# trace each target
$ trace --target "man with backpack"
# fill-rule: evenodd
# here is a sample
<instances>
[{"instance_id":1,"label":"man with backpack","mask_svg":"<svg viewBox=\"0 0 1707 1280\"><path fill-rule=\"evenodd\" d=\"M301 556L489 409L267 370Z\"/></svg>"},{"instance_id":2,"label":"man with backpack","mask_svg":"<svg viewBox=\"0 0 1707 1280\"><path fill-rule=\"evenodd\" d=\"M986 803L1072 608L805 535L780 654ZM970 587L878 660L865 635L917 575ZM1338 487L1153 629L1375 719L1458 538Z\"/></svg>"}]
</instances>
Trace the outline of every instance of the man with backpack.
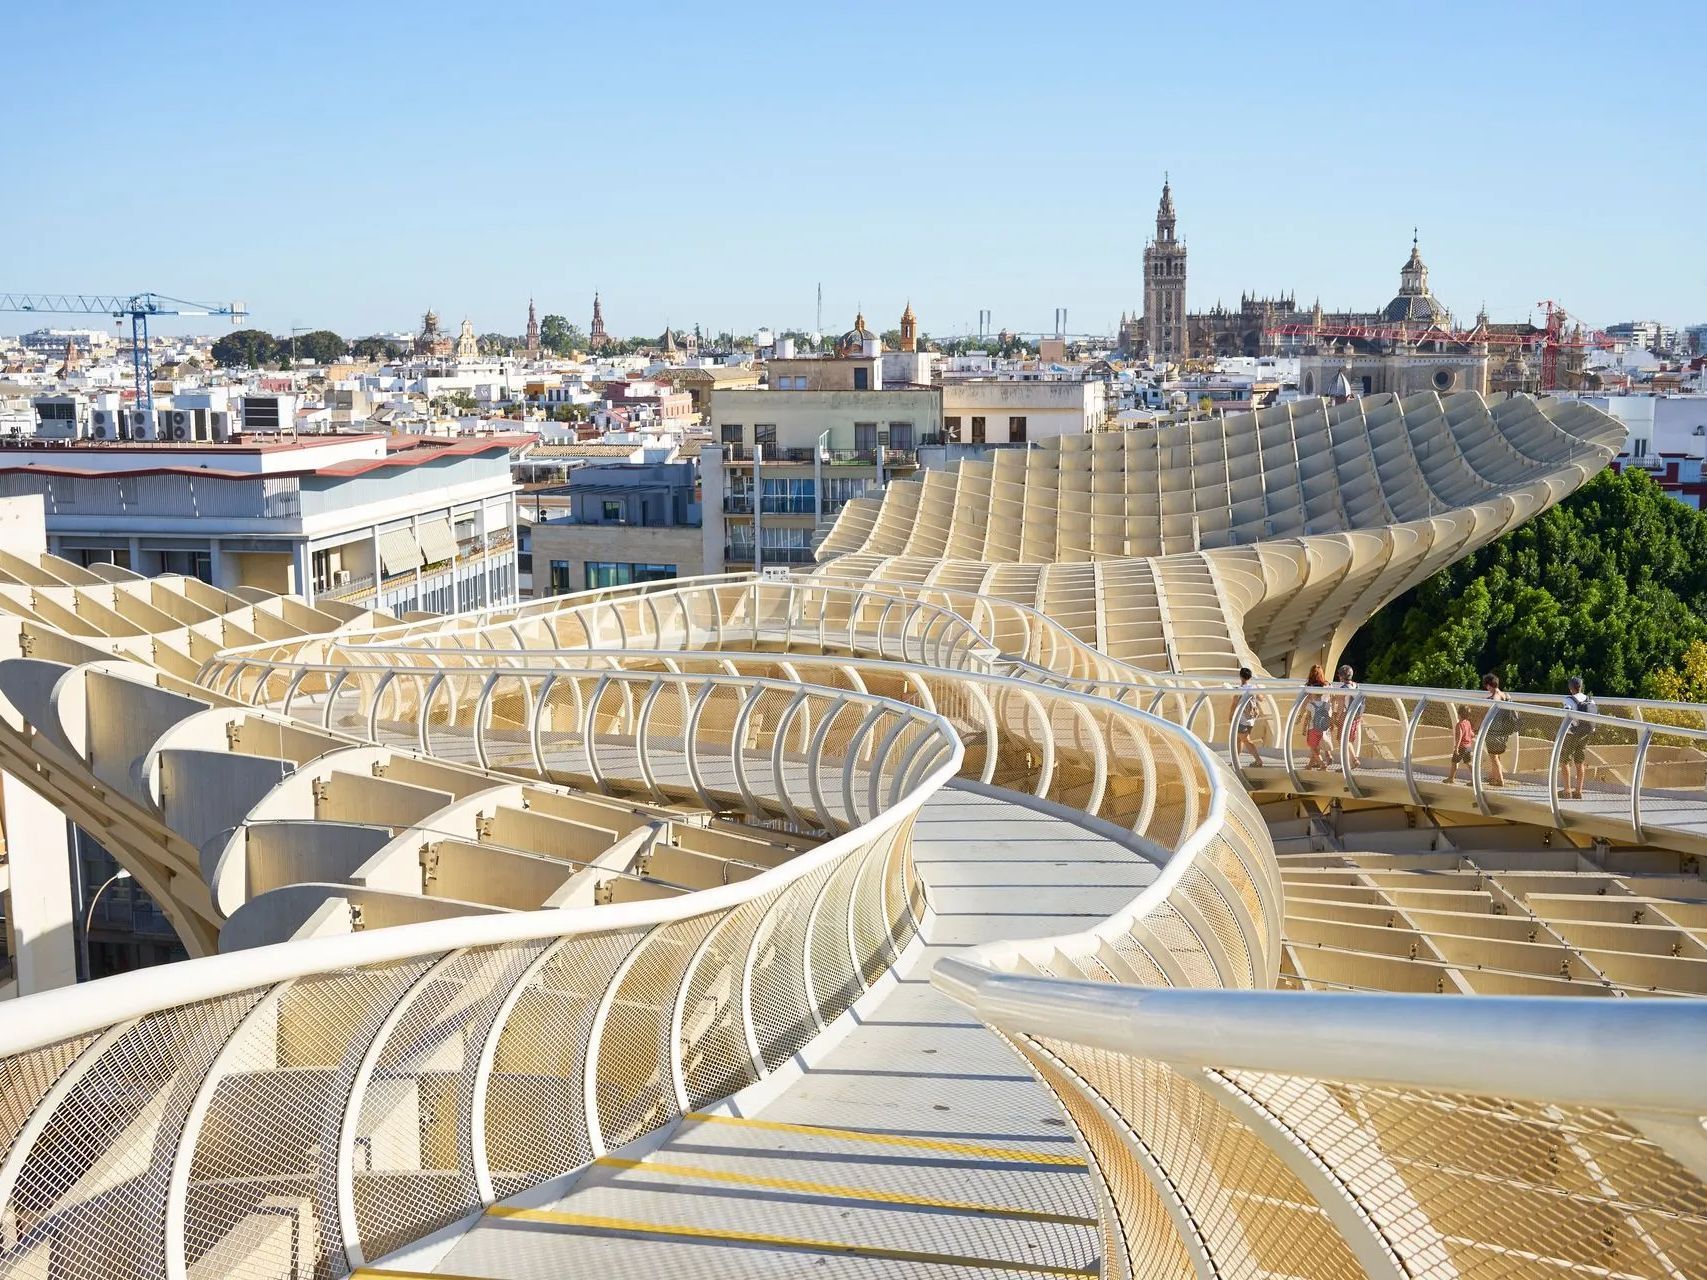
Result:
<instances>
[{"instance_id":1,"label":"man with backpack","mask_svg":"<svg viewBox=\"0 0 1707 1280\"><path fill-rule=\"evenodd\" d=\"M1595 700L1584 692L1582 678L1573 675L1567 682L1567 692L1562 704L1569 713L1564 722L1560 750L1562 784L1558 792L1560 798L1582 799L1585 773L1585 753L1594 732L1594 724L1578 718L1582 715L1599 714Z\"/></svg>"}]
</instances>

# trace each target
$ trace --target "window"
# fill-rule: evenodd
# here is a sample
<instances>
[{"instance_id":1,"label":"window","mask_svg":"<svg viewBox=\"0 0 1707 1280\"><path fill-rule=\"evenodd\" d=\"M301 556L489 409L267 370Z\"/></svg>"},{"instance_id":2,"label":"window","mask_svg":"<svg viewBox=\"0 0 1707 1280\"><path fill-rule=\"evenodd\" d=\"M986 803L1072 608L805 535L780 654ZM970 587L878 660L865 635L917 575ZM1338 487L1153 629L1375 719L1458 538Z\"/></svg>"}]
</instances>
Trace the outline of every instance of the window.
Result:
<instances>
[{"instance_id":1,"label":"window","mask_svg":"<svg viewBox=\"0 0 1707 1280\"><path fill-rule=\"evenodd\" d=\"M958 442L960 438L961 420L958 416L944 417L944 440L954 442Z\"/></svg>"},{"instance_id":2,"label":"window","mask_svg":"<svg viewBox=\"0 0 1707 1280\"><path fill-rule=\"evenodd\" d=\"M854 447L857 452L871 452L875 450L878 444L876 423L854 423Z\"/></svg>"},{"instance_id":3,"label":"window","mask_svg":"<svg viewBox=\"0 0 1707 1280\"><path fill-rule=\"evenodd\" d=\"M740 445L743 440L743 428L741 424L725 424L720 429L720 442L726 445Z\"/></svg>"},{"instance_id":4,"label":"window","mask_svg":"<svg viewBox=\"0 0 1707 1280\"><path fill-rule=\"evenodd\" d=\"M677 577L677 566L670 564L603 562L584 562L587 589L666 580Z\"/></svg>"},{"instance_id":5,"label":"window","mask_svg":"<svg viewBox=\"0 0 1707 1280\"><path fill-rule=\"evenodd\" d=\"M767 514L817 514L815 478L767 478L762 479L762 513Z\"/></svg>"},{"instance_id":6,"label":"window","mask_svg":"<svg viewBox=\"0 0 1707 1280\"><path fill-rule=\"evenodd\" d=\"M981 444L986 442L986 418L982 416L972 416L971 421L971 443Z\"/></svg>"},{"instance_id":7,"label":"window","mask_svg":"<svg viewBox=\"0 0 1707 1280\"><path fill-rule=\"evenodd\" d=\"M868 477L850 477L825 476L823 511L827 516L839 512L846 503L865 494L876 485L876 480Z\"/></svg>"},{"instance_id":8,"label":"window","mask_svg":"<svg viewBox=\"0 0 1707 1280\"><path fill-rule=\"evenodd\" d=\"M550 565L550 590L553 595L570 593L574 589L571 578L569 562L561 560L551 560Z\"/></svg>"},{"instance_id":9,"label":"window","mask_svg":"<svg viewBox=\"0 0 1707 1280\"><path fill-rule=\"evenodd\" d=\"M1367 395L1372 393L1372 377L1369 375L1364 375L1361 379L1363 393Z\"/></svg>"},{"instance_id":10,"label":"window","mask_svg":"<svg viewBox=\"0 0 1707 1280\"><path fill-rule=\"evenodd\" d=\"M890 447L897 450L910 451L914 448L914 439L913 424L909 422L890 422L889 427L889 443Z\"/></svg>"},{"instance_id":11,"label":"window","mask_svg":"<svg viewBox=\"0 0 1707 1280\"><path fill-rule=\"evenodd\" d=\"M166 551L161 554L161 573L174 574L196 578L208 584L212 584L211 556L209 552L187 551ZM325 586L317 580L315 590L324 590Z\"/></svg>"},{"instance_id":12,"label":"window","mask_svg":"<svg viewBox=\"0 0 1707 1280\"><path fill-rule=\"evenodd\" d=\"M612 500L603 500L602 505L602 521L609 523L620 523L624 521L623 505L620 501Z\"/></svg>"},{"instance_id":13,"label":"window","mask_svg":"<svg viewBox=\"0 0 1707 1280\"><path fill-rule=\"evenodd\" d=\"M870 390L870 369L865 366L858 366L853 371L853 384L855 390Z\"/></svg>"},{"instance_id":14,"label":"window","mask_svg":"<svg viewBox=\"0 0 1707 1280\"><path fill-rule=\"evenodd\" d=\"M1027 418L1023 416L1009 416L1009 442L1021 443L1027 441Z\"/></svg>"},{"instance_id":15,"label":"window","mask_svg":"<svg viewBox=\"0 0 1707 1280\"><path fill-rule=\"evenodd\" d=\"M1648 439L1640 437L1636 437L1632 439L1631 456L1638 459L1646 458L1648 450Z\"/></svg>"},{"instance_id":16,"label":"window","mask_svg":"<svg viewBox=\"0 0 1707 1280\"><path fill-rule=\"evenodd\" d=\"M776 428L774 424L754 424L754 435L755 445L771 449L776 448Z\"/></svg>"}]
</instances>

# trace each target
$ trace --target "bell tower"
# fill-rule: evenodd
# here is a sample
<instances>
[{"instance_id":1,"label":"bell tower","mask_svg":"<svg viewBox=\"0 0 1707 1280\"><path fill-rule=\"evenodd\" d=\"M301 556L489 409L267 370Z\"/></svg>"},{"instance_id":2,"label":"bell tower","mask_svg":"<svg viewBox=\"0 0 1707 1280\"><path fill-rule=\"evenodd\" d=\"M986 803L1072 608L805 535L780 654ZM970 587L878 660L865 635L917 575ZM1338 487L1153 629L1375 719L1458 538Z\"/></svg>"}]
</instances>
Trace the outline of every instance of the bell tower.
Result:
<instances>
[{"instance_id":1,"label":"bell tower","mask_svg":"<svg viewBox=\"0 0 1707 1280\"><path fill-rule=\"evenodd\" d=\"M1170 184L1165 178L1156 218L1155 236L1144 249L1145 308L1144 327L1149 359L1155 364L1176 363L1188 354L1185 302L1186 276L1186 246L1176 239L1176 214Z\"/></svg>"}]
</instances>

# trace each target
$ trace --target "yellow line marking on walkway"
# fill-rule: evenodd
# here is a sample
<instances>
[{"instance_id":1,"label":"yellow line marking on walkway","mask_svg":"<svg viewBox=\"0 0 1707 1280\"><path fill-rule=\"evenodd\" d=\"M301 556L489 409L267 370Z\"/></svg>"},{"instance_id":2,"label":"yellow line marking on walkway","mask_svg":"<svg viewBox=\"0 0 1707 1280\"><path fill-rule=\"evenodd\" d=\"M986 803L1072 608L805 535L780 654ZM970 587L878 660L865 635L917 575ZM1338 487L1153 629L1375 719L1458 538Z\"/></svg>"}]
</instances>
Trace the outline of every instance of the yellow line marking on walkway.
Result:
<instances>
[{"instance_id":1,"label":"yellow line marking on walkway","mask_svg":"<svg viewBox=\"0 0 1707 1280\"><path fill-rule=\"evenodd\" d=\"M754 1118L688 1112L683 1116L686 1120L734 1125L836 1139L947 1152L1001 1161L1050 1164L1085 1169L1086 1163L1079 1156L897 1134L876 1133L849 1129L763 1120Z\"/></svg>"},{"instance_id":2,"label":"yellow line marking on walkway","mask_svg":"<svg viewBox=\"0 0 1707 1280\"><path fill-rule=\"evenodd\" d=\"M981 1258L770 1234L636 1221L626 1219L543 1210L494 1206L487 1211L489 1216L555 1225L640 1234L670 1236L752 1244L866 1258L969 1267L981 1267L1035 1274L1072 1277L1095 1277L1101 1273L1095 1268L1081 1268L1025 1261Z\"/></svg>"},{"instance_id":3,"label":"yellow line marking on walkway","mask_svg":"<svg viewBox=\"0 0 1707 1280\"><path fill-rule=\"evenodd\" d=\"M716 1170L667 1162L603 1157L593 1162L600 1166L827 1196L831 1197L945 1209L1024 1220L1096 1227L1097 1219L1067 1214L925 1196L918 1196L846 1184L825 1183Z\"/></svg>"},{"instance_id":4,"label":"yellow line marking on walkway","mask_svg":"<svg viewBox=\"0 0 1707 1280\"><path fill-rule=\"evenodd\" d=\"M455 1275L446 1273L405 1271L381 1268L361 1267L351 1273L351 1280L483 1280L479 1277Z\"/></svg>"}]
</instances>

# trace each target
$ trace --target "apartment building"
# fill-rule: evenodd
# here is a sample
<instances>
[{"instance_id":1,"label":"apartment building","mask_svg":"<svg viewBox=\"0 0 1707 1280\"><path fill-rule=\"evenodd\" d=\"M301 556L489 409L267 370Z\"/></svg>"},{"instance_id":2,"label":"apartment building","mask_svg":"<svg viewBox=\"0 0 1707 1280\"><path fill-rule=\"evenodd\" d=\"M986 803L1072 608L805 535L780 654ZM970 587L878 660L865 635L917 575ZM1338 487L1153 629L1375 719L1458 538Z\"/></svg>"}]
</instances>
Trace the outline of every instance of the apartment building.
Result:
<instances>
[{"instance_id":1,"label":"apartment building","mask_svg":"<svg viewBox=\"0 0 1707 1280\"><path fill-rule=\"evenodd\" d=\"M19 442L0 447L0 497L36 495L45 503L48 550L78 564L111 563L148 575L179 572L226 590L250 587L401 612L446 612L518 599L510 450L530 438L498 436L447 441L365 434L233 442L109 441L82 439Z\"/></svg>"},{"instance_id":2,"label":"apartment building","mask_svg":"<svg viewBox=\"0 0 1707 1280\"><path fill-rule=\"evenodd\" d=\"M852 333L844 338L837 356L778 358L770 361L768 389L713 389L709 395L711 444L701 447L704 564L732 570L812 562L812 547L847 502L881 488L891 477L915 472L919 444L942 435L943 388L884 384L876 336L855 340Z\"/></svg>"},{"instance_id":3,"label":"apartment building","mask_svg":"<svg viewBox=\"0 0 1707 1280\"><path fill-rule=\"evenodd\" d=\"M1091 433L1103 429L1108 413L1107 385L1104 381L1075 379L1037 380L992 376L978 379L944 378L943 389L943 442L967 444L1022 444L1065 436Z\"/></svg>"},{"instance_id":4,"label":"apartment building","mask_svg":"<svg viewBox=\"0 0 1707 1280\"><path fill-rule=\"evenodd\" d=\"M568 482L569 515L533 524L530 534L530 554L535 595L563 594L593 588L700 575L707 570L693 462L665 463L620 463L582 467L571 473ZM722 562L712 561L714 572Z\"/></svg>"}]
</instances>

